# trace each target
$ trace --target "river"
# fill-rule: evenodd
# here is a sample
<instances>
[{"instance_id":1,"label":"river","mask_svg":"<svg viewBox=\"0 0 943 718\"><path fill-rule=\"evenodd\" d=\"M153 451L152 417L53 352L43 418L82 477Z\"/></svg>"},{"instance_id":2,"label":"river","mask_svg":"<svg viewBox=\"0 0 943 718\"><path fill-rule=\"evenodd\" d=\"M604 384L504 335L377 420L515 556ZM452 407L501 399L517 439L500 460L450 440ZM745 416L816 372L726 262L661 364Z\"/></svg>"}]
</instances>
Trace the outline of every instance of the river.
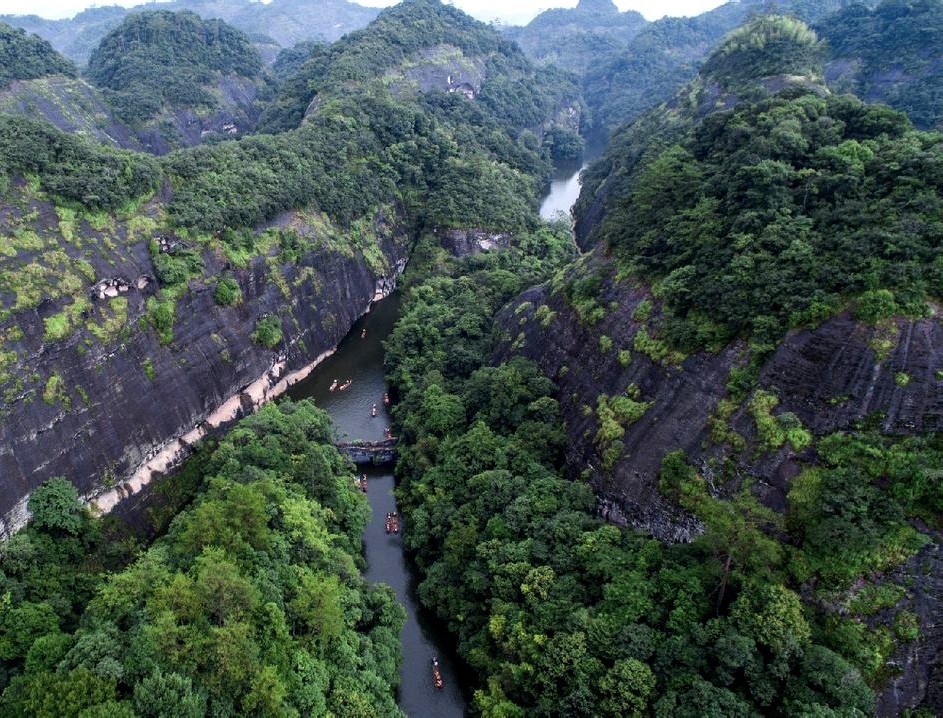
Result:
<instances>
[{"instance_id":1,"label":"river","mask_svg":"<svg viewBox=\"0 0 943 718\"><path fill-rule=\"evenodd\" d=\"M554 220L562 216L569 217L573 206L579 197L581 186L580 178L582 171L586 169L592 161L601 156L606 147L606 137L600 134L587 140L586 147L583 155L580 159L565 161L557 163L547 195L543 198L540 208L540 216L546 220Z\"/></svg>"},{"instance_id":2,"label":"river","mask_svg":"<svg viewBox=\"0 0 943 718\"><path fill-rule=\"evenodd\" d=\"M397 698L400 708L411 718L459 718L465 714L466 701L461 689L456 659L444 627L440 625L420 606L416 593L418 577L415 567L404 554L401 535L388 535L385 530L386 513L397 510L393 493L395 484L392 470L385 468L367 468L368 497L372 510L372 517L364 533L364 543L367 563L366 580L391 585L408 618L401 634L403 661ZM382 401L386 388L384 377L382 341L388 336L398 316L400 300L397 294L374 305L371 311L357 323L332 356L323 362L308 378L290 389L292 399L310 398L330 415L340 440L381 440L392 421ZM435 688L432 681L431 658L438 657L445 685L441 690ZM342 382L352 378L353 385L344 392L328 391L334 378ZM378 405L378 417L371 417L371 406Z\"/></svg>"},{"instance_id":3,"label":"river","mask_svg":"<svg viewBox=\"0 0 943 718\"><path fill-rule=\"evenodd\" d=\"M399 706L411 718L459 718L465 714L466 704L459 664L450 639L444 628L419 604L416 588L419 579L416 569L403 552L402 535L388 535L385 530L386 513L397 510L394 494L395 481L391 470L384 468L368 468L368 497L373 514L364 534L367 580L392 586L408 617L401 635L403 659L397 696ZM392 329L399 315L400 297L395 295L374 305L371 311L357 322L333 355L326 360L304 381L292 387L289 394L294 399L310 398L330 415L340 440L381 441L392 421L382 401L385 392L383 343ZM541 216L550 220L560 213L568 213L578 197L580 172L598 152L588 151L586 159L558 165L555 177L541 207ZM431 658L438 657L445 685L440 691L432 683ZM339 382L354 381L348 390L330 392L330 385L336 378ZM374 403L378 409L378 417L370 416Z\"/></svg>"}]
</instances>

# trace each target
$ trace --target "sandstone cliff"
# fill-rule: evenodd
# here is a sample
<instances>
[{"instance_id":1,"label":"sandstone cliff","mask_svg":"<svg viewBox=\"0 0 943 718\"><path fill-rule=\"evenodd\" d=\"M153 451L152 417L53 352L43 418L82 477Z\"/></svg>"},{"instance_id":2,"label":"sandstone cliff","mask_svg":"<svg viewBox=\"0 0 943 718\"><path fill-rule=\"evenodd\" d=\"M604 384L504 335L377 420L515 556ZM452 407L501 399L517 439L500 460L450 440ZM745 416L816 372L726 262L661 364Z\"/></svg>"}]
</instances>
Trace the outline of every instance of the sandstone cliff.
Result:
<instances>
[{"instance_id":1,"label":"sandstone cliff","mask_svg":"<svg viewBox=\"0 0 943 718\"><path fill-rule=\"evenodd\" d=\"M307 251L295 262L285 262L279 255L257 256L240 267L216 247L200 248L209 276L231 276L238 284L243 300L234 306L220 306L214 298L216 279L193 279L175 303L172 341L164 344L149 324L149 305L157 289L151 244L158 230L136 232L132 221L99 232L83 221L76 231L78 246L112 242L116 252L83 251L85 271L96 279L79 315L71 319L75 331L55 333L49 329L61 316L59 302L47 300L16 316L17 330L6 333L4 379L19 378L6 386L0 425L0 530L6 536L23 523L28 492L52 475L68 476L87 501L105 512L178 463L198 439L280 394L326 356L373 301L391 292L406 261L409 239L394 217L378 213L373 222L373 244L355 249L330 239L331 228L295 211L278 219L280 225L292 227L306 239ZM59 242L66 226L47 203L32 201L27 212L39 214L36 231ZM258 320L268 314L280 317L284 338L269 349L251 339Z\"/></svg>"}]
</instances>

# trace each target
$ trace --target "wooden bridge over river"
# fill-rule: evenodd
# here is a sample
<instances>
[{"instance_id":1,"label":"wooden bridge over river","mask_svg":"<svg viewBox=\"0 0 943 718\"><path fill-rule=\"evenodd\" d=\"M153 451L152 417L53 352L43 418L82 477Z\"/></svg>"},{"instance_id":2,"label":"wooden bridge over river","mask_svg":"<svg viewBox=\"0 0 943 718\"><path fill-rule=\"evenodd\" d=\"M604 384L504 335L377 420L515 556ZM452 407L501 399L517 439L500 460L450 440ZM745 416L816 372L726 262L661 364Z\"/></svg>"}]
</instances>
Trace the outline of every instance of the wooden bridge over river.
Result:
<instances>
[{"instance_id":1,"label":"wooden bridge over river","mask_svg":"<svg viewBox=\"0 0 943 718\"><path fill-rule=\"evenodd\" d=\"M374 442L363 441L337 442L336 447L341 454L349 458L357 465L377 465L392 464L395 460L395 448L399 439L393 438Z\"/></svg>"}]
</instances>

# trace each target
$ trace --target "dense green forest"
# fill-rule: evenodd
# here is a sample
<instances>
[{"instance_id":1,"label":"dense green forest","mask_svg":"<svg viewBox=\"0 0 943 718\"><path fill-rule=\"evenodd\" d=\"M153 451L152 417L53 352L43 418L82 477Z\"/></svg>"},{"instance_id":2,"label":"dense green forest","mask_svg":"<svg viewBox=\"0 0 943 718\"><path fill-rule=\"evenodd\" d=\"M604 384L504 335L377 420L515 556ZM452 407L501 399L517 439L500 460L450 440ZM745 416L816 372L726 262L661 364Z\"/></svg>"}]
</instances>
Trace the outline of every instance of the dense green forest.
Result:
<instances>
[{"instance_id":1,"label":"dense green forest","mask_svg":"<svg viewBox=\"0 0 943 718\"><path fill-rule=\"evenodd\" d=\"M925 299L935 296L939 261L935 228L940 218L939 136L915 131L905 115L846 96L825 96L821 85L806 81L778 96L761 99L754 81L768 75L802 74L812 79L821 77L822 48L805 26L786 18L760 18L734 33L705 63L701 75L673 105L659 107L615 132L605 155L586 172L576 217L591 217L604 205L606 221L581 231L586 242L604 239L614 247L626 266L656 281L656 291L668 307L667 332L684 348L721 345L733 336L757 332L768 340L777 339L787 326L814 324L861 296L863 306L876 296L895 293L872 320L900 311L921 315ZM754 101L696 122L706 109L710 82L721 82Z\"/></svg>"},{"instance_id":2,"label":"dense green forest","mask_svg":"<svg viewBox=\"0 0 943 718\"><path fill-rule=\"evenodd\" d=\"M776 97L707 118L694 132L644 165L626 199L607 219L603 235L626 266L657 282L655 291L667 306L666 332L682 349L722 345L735 335L752 333L762 341L776 341L788 327L820 322L856 298L859 316L876 321L901 312L920 315L927 311L925 301L937 294L943 257L940 243L943 137L914 131L905 115L846 96L821 97L812 93Z\"/></svg>"},{"instance_id":3,"label":"dense green forest","mask_svg":"<svg viewBox=\"0 0 943 718\"><path fill-rule=\"evenodd\" d=\"M566 245L548 235L537 244L531 238L510 254L447 262L427 247L419 250L418 261L435 268L434 276L409 288L401 317L387 345L388 378L400 398L394 414L402 437L398 495L408 521L405 536L423 573L418 596L448 624L479 680L474 707L482 716L637 716L870 715L874 709L872 685L881 685L885 661L897 641L913 639L914 614L899 613L895 629L869 628L862 619L900 598L899 586L859 584L845 617L820 611L799 598L800 585L811 586L824 597L912 554L925 540L908 525L907 517L939 517L943 496L932 478L943 464L940 440L887 440L863 430L826 437L817 446L822 465L809 465L793 486L788 520L760 505L747 488L731 502L714 498L681 453L668 453L662 468L662 491L702 518L707 531L690 545L667 545L597 519L592 489L558 474L565 437L553 383L524 359L489 366L496 338L491 318L508 300L539 277L549 277L567 254L546 248Z\"/></svg>"},{"instance_id":4,"label":"dense green forest","mask_svg":"<svg viewBox=\"0 0 943 718\"><path fill-rule=\"evenodd\" d=\"M57 53L49 43L35 35L31 35L0 22L0 89L5 88L13 80L28 80L55 74L76 76L76 67Z\"/></svg>"},{"instance_id":5,"label":"dense green forest","mask_svg":"<svg viewBox=\"0 0 943 718\"><path fill-rule=\"evenodd\" d=\"M159 163L153 158L143 154L109 149L87 140L60 132L48 124L23 117L0 114L0 166L4 175L0 180L6 190L12 176L35 176L43 190L68 202L76 203L90 209L115 210L156 189L160 175Z\"/></svg>"},{"instance_id":6,"label":"dense green forest","mask_svg":"<svg viewBox=\"0 0 943 718\"><path fill-rule=\"evenodd\" d=\"M943 3L939 0L886 0L872 10L863 5L854 5L816 23L816 30L829 45L832 58L838 63L851 61L859 64L847 81L840 76L835 84L837 89L854 93L869 100L879 100L907 113L915 125L924 129L943 128L943 73L940 69L943 58Z\"/></svg>"},{"instance_id":7,"label":"dense green forest","mask_svg":"<svg viewBox=\"0 0 943 718\"><path fill-rule=\"evenodd\" d=\"M140 123L157 115L166 104L183 105L194 108L215 106L216 100L205 86L221 75L238 75L251 78L258 76L262 66L261 56L246 35L219 20L204 20L192 13L157 10L130 15L115 29L106 35L91 55L86 73L91 82L103 89L120 117L129 123Z\"/></svg>"},{"instance_id":8,"label":"dense green forest","mask_svg":"<svg viewBox=\"0 0 943 718\"><path fill-rule=\"evenodd\" d=\"M315 96L321 100L365 85L388 84L399 78L405 68L422 60L420 53L428 53L443 46L460 49L465 62L481 57L487 60L485 83L472 108L453 104L450 109L473 112L477 125L487 124L478 131L494 131L528 128L536 131L565 99L573 101L579 98L580 92L574 78L554 68L534 69L515 44L503 38L491 28L456 9L433 0L407 0L381 14L367 29L353 33L332 45L315 47L294 75L284 81L274 102L266 110L260 123L260 131L275 132L298 127ZM439 72L446 74L452 71L444 65Z\"/></svg>"},{"instance_id":9,"label":"dense green forest","mask_svg":"<svg viewBox=\"0 0 943 718\"><path fill-rule=\"evenodd\" d=\"M818 436L793 414L773 413L778 397L758 385L759 365L791 327L812 327L846 309L861 323L889 326L896 316L932 316L943 285L943 134L920 131L898 110L827 92L821 80L829 46L798 19L765 15L726 35L744 9L731 4L699 18L648 23L621 59L592 67L586 88L603 93L601 125L675 93L717 38L727 38L679 98L616 132L605 158L586 173L579 215L605 204L594 257L579 256L568 222L540 223L536 203L557 159L578 154L581 140L561 115L585 121L577 79L561 69L534 66L506 37L437 0L407 0L333 45L303 44L282 53L272 72L280 89L262 119L262 132L156 156L111 149L29 118L0 115L0 222L0 366L4 400L47 412L97 411L96 397L62 400L66 376L22 370L26 360L157 350L162 361L181 363L174 330L198 293L224 317L220 333L239 325L250 301L249 281L278 285L276 311L250 317L248 348L233 364L262 351L267 379L310 358L289 308L296 302L322 303L321 278L303 259L348 259L370 292L393 272L379 237L393 223L411 244L400 317L384 349L398 445L397 497L404 520L403 542L419 570L418 598L447 628L473 681L473 714L489 718L592 716L855 718L874 714L895 651L924 632L899 569L913 565L943 522L943 437L882 435L880 416L851 417L840 431ZM68 477L50 479L29 496L30 523L0 547L0 717L323 716L342 718L395 717L404 613L390 588L365 582L362 538L370 507L338 451L329 418L310 401L266 406L205 446L166 490L179 492L154 522L151 545L86 510ZM613 340L592 335L595 313L650 323L665 354L742 347L752 362L714 379L718 418L696 438L717 449L715 464L695 463L674 445L659 446L658 498L696 524L691 543L673 545L602 519L589 472L565 470L571 424L558 383L520 355L514 336L534 306L505 307L538 284L555 300L593 307L575 323L607 353ZM248 37L222 22L161 10L130 16L93 52L88 75L133 123L145 123L173 103L198 108L215 102L207 87L224 74L261 77L261 57ZM939 0L894 1L845 11L857 38L821 25L833 52L860 53L867 41L872 77L893 52L917 72L938 23L912 25ZM627 425L647 412L652 388L623 383L615 396L582 397L598 443L622 446ZM439 246L446 229L493 230L508 247L461 259ZM149 272L132 319L126 298L94 300L101 273ZM759 500L760 462L781 448L790 463L776 511ZM640 313L597 301L603 272L654 297ZM474 96L422 87L424 67L451 74L451 65L481 80ZM27 37L11 73L66 72L46 47ZM753 418L757 436L722 445L714 430L736 411ZM544 304L532 312L550 344L557 312ZM921 41L886 40L895 16ZM134 370L155 384L152 356L134 354ZM579 13L610 14L609 2L582 0ZM687 371L680 360L663 371L666 383ZM795 13L821 11L802 1Z\"/></svg>"},{"instance_id":10,"label":"dense green forest","mask_svg":"<svg viewBox=\"0 0 943 718\"><path fill-rule=\"evenodd\" d=\"M55 478L33 494L31 526L4 544L0 562L5 607L0 625L0 649L6 670L0 714L59 718L70 716L181 716L288 715L399 716L393 697L400 658L398 637L405 615L388 588L366 584L361 577L361 534L370 512L365 497L354 486L352 468L332 447L329 418L308 402L267 407L229 433L207 460L201 478L204 487L191 507L176 516L168 533L126 567L103 580L102 572L128 562L125 544L102 540L102 520L91 518L68 482Z\"/></svg>"},{"instance_id":11,"label":"dense green forest","mask_svg":"<svg viewBox=\"0 0 943 718\"><path fill-rule=\"evenodd\" d=\"M742 97L744 89L757 80L777 75L801 76L821 80L821 75L825 49L814 32L801 21L781 16L762 16L728 34L720 48L711 55L701 68L702 75L718 82L728 89L735 89Z\"/></svg>"}]
</instances>

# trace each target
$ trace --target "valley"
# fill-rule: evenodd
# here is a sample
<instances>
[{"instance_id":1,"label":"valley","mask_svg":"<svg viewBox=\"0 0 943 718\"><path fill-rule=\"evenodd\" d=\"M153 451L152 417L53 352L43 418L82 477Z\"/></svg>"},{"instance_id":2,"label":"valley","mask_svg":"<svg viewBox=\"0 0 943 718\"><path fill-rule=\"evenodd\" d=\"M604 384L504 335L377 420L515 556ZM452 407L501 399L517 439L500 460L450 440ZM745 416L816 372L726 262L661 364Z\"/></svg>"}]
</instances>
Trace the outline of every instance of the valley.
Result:
<instances>
[{"instance_id":1,"label":"valley","mask_svg":"<svg viewBox=\"0 0 943 718\"><path fill-rule=\"evenodd\" d=\"M382 10L343 1L183 2L139 9L92 8L67 21L5 15L0 37L0 716L145 718L170 716L527 717L867 716L921 718L943 714L943 303L943 153L939 0L728 2L695 17L652 20L603 0L543 11L525 28L483 23L441 0L405 0Z\"/></svg>"}]
</instances>

